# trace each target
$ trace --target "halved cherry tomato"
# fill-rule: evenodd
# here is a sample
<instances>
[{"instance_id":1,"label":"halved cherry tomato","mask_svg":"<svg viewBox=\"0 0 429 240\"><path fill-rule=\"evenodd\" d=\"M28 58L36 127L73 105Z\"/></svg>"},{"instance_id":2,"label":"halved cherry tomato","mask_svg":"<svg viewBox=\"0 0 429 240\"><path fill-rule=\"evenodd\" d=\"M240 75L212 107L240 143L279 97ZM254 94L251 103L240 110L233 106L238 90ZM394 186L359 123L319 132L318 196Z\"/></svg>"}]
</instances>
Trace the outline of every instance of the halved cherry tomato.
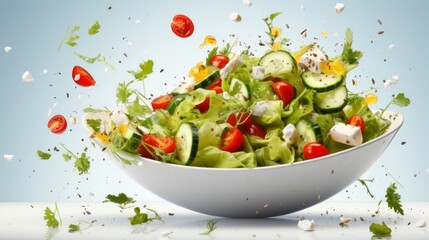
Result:
<instances>
[{"instance_id":1,"label":"halved cherry tomato","mask_svg":"<svg viewBox=\"0 0 429 240\"><path fill-rule=\"evenodd\" d=\"M219 78L217 79L206 88L209 90L213 90L218 94L223 92L222 85L222 80L223 79Z\"/></svg>"},{"instance_id":2,"label":"halved cherry tomato","mask_svg":"<svg viewBox=\"0 0 429 240\"><path fill-rule=\"evenodd\" d=\"M354 114L348 119L347 123L354 126L360 127L362 135L364 134L365 128L365 124L363 118L358 114Z\"/></svg>"},{"instance_id":3,"label":"halved cherry tomato","mask_svg":"<svg viewBox=\"0 0 429 240\"><path fill-rule=\"evenodd\" d=\"M210 104L210 98L208 97L206 97L204 101L201 103L195 106L194 108L199 110L201 114L202 113L206 113L209 108Z\"/></svg>"},{"instance_id":4,"label":"halved cherry tomato","mask_svg":"<svg viewBox=\"0 0 429 240\"><path fill-rule=\"evenodd\" d=\"M294 99L295 95L295 90L293 86L289 83L285 81L277 81L272 84L272 87L277 96L283 101L283 107L285 107Z\"/></svg>"},{"instance_id":5,"label":"halved cherry tomato","mask_svg":"<svg viewBox=\"0 0 429 240\"><path fill-rule=\"evenodd\" d=\"M67 121L63 115L54 115L48 122L48 127L52 133L59 134L63 133L66 130L67 126Z\"/></svg>"},{"instance_id":6,"label":"halved cherry tomato","mask_svg":"<svg viewBox=\"0 0 429 240\"><path fill-rule=\"evenodd\" d=\"M237 128L231 128L227 130L222 134L222 141L220 149L226 151L231 152L235 152L241 150L242 147L244 142L244 137L240 130Z\"/></svg>"},{"instance_id":7,"label":"halved cherry tomato","mask_svg":"<svg viewBox=\"0 0 429 240\"><path fill-rule=\"evenodd\" d=\"M254 135L264 139L266 134L264 127L257 123L253 122L244 126L244 131L249 135Z\"/></svg>"},{"instance_id":8,"label":"halved cherry tomato","mask_svg":"<svg viewBox=\"0 0 429 240\"><path fill-rule=\"evenodd\" d=\"M243 128L247 126L248 125L250 125L253 121L252 122L252 117L249 112L244 112L246 113L239 112L237 115L237 123L239 127L243 127Z\"/></svg>"},{"instance_id":9,"label":"halved cherry tomato","mask_svg":"<svg viewBox=\"0 0 429 240\"><path fill-rule=\"evenodd\" d=\"M324 145L317 142L310 142L306 144L305 144L303 148L303 154L305 159L307 160L316 158L324 156L330 154L329 151Z\"/></svg>"},{"instance_id":10,"label":"halved cherry tomato","mask_svg":"<svg viewBox=\"0 0 429 240\"><path fill-rule=\"evenodd\" d=\"M174 96L171 94L165 94L167 95L162 95L156 98L151 101L151 104L154 110L157 109L165 109L171 100Z\"/></svg>"},{"instance_id":11,"label":"halved cherry tomato","mask_svg":"<svg viewBox=\"0 0 429 240\"><path fill-rule=\"evenodd\" d=\"M75 82L77 84L80 86L85 87L93 86L96 83L94 79L89 72L82 67L80 66L74 66L72 70L72 78Z\"/></svg>"},{"instance_id":12,"label":"halved cherry tomato","mask_svg":"<svg viewBox=\"0 0 429 240\"><path fill-rule=\"evenodd\" d=\"M224 68L227 63L229 62L229 58L226 56L221 54L217 54L213 56L210 61L209 64L216 67L220 69Z\"/></svg>"},{"instance_id":13,"label":"halved cherry tomato","mask_svg":"<svg viewBox=\"0 0 429 240\"><path fill-rule=\"evenodd\" d=\"M237 123L237 118L235 114L231 114L228 118L226 122L230 124L231 126L236 127Z\"/></svg>"},{"instance_id":14,"label":"halved cherry tomato","mask_svg":"<svg viewBox=\"0 0 429 240\"><path fill-rule=\"evenodd\" d=\"M142 141L139 147L139 151L142 156L147 158L154 159L156 158L156 152L171 153L175 151L176 147L175 141L173 137L169 136L166 136L165 138L158 136L147 134L142 137Z\"/></svg>"},{"instance_id":15,"label":"halved cherry tomato","mask_svg":"<svg viewBox=\"0 0 429 240\"><path fill-rule=\"evenodd\" d=\"M194 25L191 19L185 15L179 14L175 16L174 16L171 24L171 28L174 33L178 36L184 38L191 36L194 30Z\"/></svg>"}]
</instances>

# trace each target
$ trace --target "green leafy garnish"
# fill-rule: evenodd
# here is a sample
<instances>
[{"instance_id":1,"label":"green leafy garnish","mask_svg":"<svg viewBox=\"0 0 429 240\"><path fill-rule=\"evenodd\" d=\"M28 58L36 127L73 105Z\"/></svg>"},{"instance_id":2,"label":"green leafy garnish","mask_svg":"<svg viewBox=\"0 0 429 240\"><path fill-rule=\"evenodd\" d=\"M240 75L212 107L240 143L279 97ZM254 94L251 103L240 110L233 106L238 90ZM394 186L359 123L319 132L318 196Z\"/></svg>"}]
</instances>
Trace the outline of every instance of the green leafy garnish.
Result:
<instances>
[{"instance_id":1,"label":"green leafy garnish","mask_svg":"<svg viewBox=\"0 0 429 240\"><path fill-rule=\"evenodd\" d=\"M392 183L386 190L386 195L385 195L388 206L390 209L394 210L394 212L399 214L404 215L404 211L402 207L401 200L400 201L401 196L395 191L397 190L396 183Z\"/></svg>"},{"instance_id":2,"label":"green leafy garnish","mask_svg":"<svg viewBox=\"0 0 429 240\"><path fill-rule=\"evenodd\" d=\"M82 220L79 220L78 224L71 224L70 223L68 232L71 233L85 230L91 227L92 227L93 224ZM86 224L87 226L84 228L81 227L82 224Z\"/></svg>"},{"instance_id":3,"label":"green leafy garnish","mask_svg":"<svg viewBox=\"0 0 429 240\"><path fill-rule=\"evenodd\" d=\"M360 51L354 50L352 49L353 35L352 30L351 32L350 28L347 28L345 35L346 38L341 56L341 60L345 63L349 64L350 65L356 65L359 63L359 59L363 56L363 53Z\"/></svg>"},{"instance_id":4,"label":"green leafy garnish","mask_svg":"<svg viewBox=\"0 0 429 240\"><path fill-rule=\"evenodd\" d=\"M132 198L123 193L119 193L117 196L110 194L106 196L106 199L108 200L104 200L103 203L108 202L116 203L122 209L133 207L134 206L127 207L128 204L132 204L136 201Z\"/></svg>"},{"instance_id":5,"label":"green leafy garnish","mask_svg":"<svg viewBox=\"0 0 429 240\"><path fill-rule=\"evenodd\" d=\"M271 48L275 45L277 39L280 38L281 33L281 29L279 28L274 27L273 22L275 18L281 14L281 12L277 12L269 15L269 17L263 18L263 20L267 26L268 27L268 31L264 32L268 35L269 39L269 41L265 43ZM279 42L281 46L282 46L291 40L288 39L286 38L281 38ZM273 29L277 29L279 31L273 31Z\"/></svg>"},{"instance_id":6,"label":"green leafy garnish","mask_svg":"<svg viewBox=\"0 0 429 240\"><path fill-rule=\"evenodd\" d=\"M88 34L90 35L94 35L98 33L100 28L101 28L100 23L99 25L98 19L88 30Z\"/></svg>"},{"instance_id":7,"label":"green leafy garnish","mask_svg":"<svg viewBox=\"0 0 429 240\"><path fill-rule=\"evenodd\" d=\"M103 63L109 68L113 70L115 70L113 66L106 60L106 57L105 57L100 54L94 57L90 57L80 54L75 51L73 51L73 53L86 62L90 64L92 64L96 62L100 62Z\"/></svg>"},{"instance_id":8,"label":"green leafy garnish","mask_svg":"<svg viewBox=\"0 0 429 240\"><path fill-rule=\"evenodd\" d=\"M80 28L80 26L75 26L69 34L69 28L67 28L66 33L63 38L57 50L58 52L64 44L66 44L72 47L76 46L77 45L76 41L81 37L79 35L75 35L75 34Z\"/></svg>"},{"instance_id":9,"label":"green leafy garnish","mask_svg":"<svg viewBox=\"0 0 429 240\"><path fill-rule=\"evenodd\" d=\"M85 151L81 153L81 154L79 157L77 156L67 148L66 148L64 144L61 144L61 145L66 151L65 155L64 153L63 156L65 161L67 162L71 160L71 159L75 159L74 165L75 167L79 172L79 174L81 174L88 173L89 167L90 169L90 164L89 157L87 156Z\"/></svg>"},{"instance_id":10,"label":"green leafy garnish","mask_svg":"<svg viewBox=\"0 0 429 240\"><path fill-rule=\"evenodd\" d=\"M55 228L59 226L62 222L59 211L57 203L55 203L55 208L53 212L49 207L47 207L45 208L44 213L44 219L46 222L46 226L51 228ZM57 218L58 216L58 220Z\"/></svg>"},{"instance_id":11,"label":"green leafy garnish","mask_svg":"<svg viewBox=\"0 0 429 240\"><path fill-rule=\"evenodd\" d=\"M87 125L93 129L94 131L99 132L100 132L101 120L102 119L87 119Z\"/></svg>"},{"instance_id":12,"label":"green leafy garnish","mask_svg":"<svg viewBox=\"0 0 429 240\"><path fill-rule=\"evenodd\" d=\"M410 99L406 97L404 93L399 93L391 100L381 112L379 116L381 117L384 113L392 104L396 105L400 107L406 107L411 103Z\"/></svg>"},{"instance_id":13,"label":"green leafy garnish","mask_svg":"<svg viewBox=\"0 0 429 240\"><path fill-rule=\"evenodd\" d=\"M207 66L210 65L210 62L213 57L217 54L218 48L219 47L214 47L208 54L206 58L206 64Z\"/></svg>"},{"instance_id":14,"label":"green leafy garnish","mask_svg":"<svg viewBox=\"0 0 429 240\"><path fill-rule=\"evenodd\" d=\"M370 179L358 179L359 182L366 188L367 192L370 196L372 198L374 198L374 196L371 192L367 184L366 183L366 182L370 182L373 183L374 179L374 178Z\"/></svg>"},{"instance_id":15,"label":"green leafy garnish","mask_svg":"<svg viewBox=\"0 0 429 240\"><path fill-rule=\"evenodd\" d=\"M207 231L200 233L200 235L210 235L216 228L217 221L215 221L211 220L207 222Z\"/></svg>"},{"instance_id":16,"label":"green leafy garnish","mask_svg":"<svg viewBox=\"0 0 429 240\"><path fill-rule=\"evenodd\" d=\"M46 152L44 152L40 150L38 150L37 153L41 160L49 160L51 156L51 154Z\"/></svg>"},{"instance_id":17,"label":"green leafy garnish","mask_svg":"<svg viewBox=\"0 0 429 240\"><path fill-rule=\"evenodd\" d=\"M128 73L132 74L135 78L136 80L141 81L145 80L149 74L151 74L153 71L153 67L154 63L152 60L148 60L144 62L140 64L139 63L139 68L137 71L129 70Z\"/></svg>"},{"instance_id":18,"label":"green leafy garnish","mask_svg":"<svg viewBox=\"0 0 429 240\"><path fill-rule=\"evenodd\" d=\"M129 217L128 219L131 225L138 225L156 220L158 220L162 221L161 217L160 216L156 211L151 209L147 209L147 210L152 212L156 215L153 217L149 218L147 213L141 213L141 211L139 207L135 207L134 210L135 214L133 217Z\"/></svg>"},{"instance_id":19,"label":"green leafy garnish","mask_svg":"<svg viewBox=\"0 0 429 240\"><path fill-rule=\"evenodd\" d=\"M374 235L379 236L385 236L390 235L390 234L392 230L386 225L384 221L383 220L382 224L378 224L374 223L371 224L369 229Z\"/></svg>"}]
</instances>

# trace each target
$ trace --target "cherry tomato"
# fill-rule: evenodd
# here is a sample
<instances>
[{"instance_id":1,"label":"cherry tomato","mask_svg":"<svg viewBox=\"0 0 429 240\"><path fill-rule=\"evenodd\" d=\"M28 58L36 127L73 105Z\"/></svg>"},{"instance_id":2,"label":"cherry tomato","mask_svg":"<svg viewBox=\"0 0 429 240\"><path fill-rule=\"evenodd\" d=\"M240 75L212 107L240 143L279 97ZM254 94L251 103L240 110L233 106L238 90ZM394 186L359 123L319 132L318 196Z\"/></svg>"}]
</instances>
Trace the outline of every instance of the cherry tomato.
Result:
<instances>
[{"instance_id":1,"label":"cherry tomato","mask_svg":"<svg viewBox=\"0 0 429 240\"><path fill-rule=\"evenodd\" d=\"M362 135L364 134L365 126L365 124L363 118L358 114L354 114L348 119L347 123L354 126L360 127Z\"/></svg>"},{"instance_id":2,"label":"cherry tomato","mask_svg":"<svg viewBox=\"0 0 429 240\"><path fill-rule=\"evenodd\" d=\"M235 114L231 114L228 118L226 122L230 124L231 126L236 127L237 123L237 118Z\"/></svg>"},{"instance_id":3,"label":"cherry tomato","mask_svg":"<svg viewBox=\"0 0 429 240\"><path fill-rule=\"evenodd\" d=\"M266 134L264 127L257 123L253 122L249 124L248 124L244 127L244 131L249 135L254 135L264 139Z\"/></svg>"},{"instance_id":4,"label":"cherry tomato","mask_svg":"<svg viewBox=\"0 0 429 240\"><path fill-rule=\"evenodd\" d=\"M223 79L219 78L217 79L206 88L209 90L213 90L218 94L223 92L222 85L222 80Z\"/></svg>"},{"instance_id":5,"label":"cherry tomato","mask_svg":"<svg viewBox=\"0 0 429 240\"><path fill-rule=\"evenodd\" d=\"M244 137L240 130L237 128L231 128L227 130L222 134L222 141L220 149L226 151L231 152L235 152L241 150L242 147L244 142Z\"/></svg>"},{"instance_id":6,"label":"cherry tomato","mask_svg":"<svg viewBox=\"0 0 429 240\"><path fill-rule=\"evenodd\" d=\"M74 66L74 67L72 70L72 78L75 82L77 84L80 86L85 87L93 86L96 83L94 79L88 71L83 68L79 66Z\"/></svg>"},{"instance_id":7,"label":"cherry tomato","mask_svg":"<svg viewBox=\"0 0 429 240\"><path fill-rule=\"evenodd\" d=\"M272 87L277 96L283 101L283 107L285 107L294 99L295 95L295 90L293 86L289 83L285 81L277 81L272 84Z\"/></svg>"},{"instance_id":8,"label":"cherry tomato","mask_svg":"<svg viewBox=\"0 0 429 240\"><path fill-rule=\"evenodd\" d=\"M66 130L67 126L67 121L63 115L54 115L48 122L48 127L52 133L59 134L63 133Z\"/></svg>"},{"instance_id":9,"label":"cherry tomato","mask_svg":"<svg viewBox=\"0 0 429 240\"><path fill-rule=\"evenodd\" d=\"M227 63L229 62L229 58L228 57L221 54L217 54L213 56L210 61L209 64L216 67L220 69L224 68Z\"/></svg>"},{"instance_id":10,"label":"cherry tomato","mask_svg":"<svg viewBox=\"0 0 429 240\"><path fill-rule=\"evenodd\" d=\"M165 109L171 100L174 96L171 94L165 94L167 95L162 95L156 98L151 101L152 108L155 110L156 109Z\"/></svg>"},{"instance_id":11,"label":"cherry tomato","mask_svg":"<svg viewBox=\"0 0 429 240\"><path fill-rule=\"evenodd\" d=\"M206 97L204 101L201 103L195 106L194 108L199 110L201 114L202 113L206 113L209 108L210 104L210 98L208 97Z\"/></svg>"},{"instance_id":12,"label":"cherry tomato","mask_svg":"<svg viewBox=\"0 0 429 240\"><path fill-rule=\"evenodd\" d=\"M178 36L184 38L191 36L194 30L194 25L191 19L185 15L179 14L175 16L174 16L171 24L171 28L174 33Z\"/></svg>"},{"instance_id":13,"label":"cherry tomato","mask_svg":"<svg viewBox=\"0 0 429 240\"><path fill-rule=\"evenodd\" d=\"M239 112L237 115L237 123L239 127L243 127L243 128L247 126L248 125L250 125L253 121L252 122L252 117L249 112L244 112L246 113Z\"/></svg>"},{"instance_id":14,"label":"cherry tomato","mask_svg":"<svg viewBox=\"0 0 429 240\"><path fill-rule=\"evenodd\" d=\"M156 159L156 152L162 151L166 153L171 153L175 151L176 147L175 141L173 137L169 136L166 136L165 138L158 136L147 134L142 137L142 141L139 147L140 154L144 157L152 159Z\"/></svg>"},{"instance_id":15,"label":"cherry tomato","mask_svg":"<svg viewBox=\"0 0 429 240\"><path fill-rule=\"evenodd\" d=\"M306 144L305 144L303 148L303 152L304 158L308 160L324 156L330 154L329 151L324 145L317 142L310 142Z\"/></svg>"}]
</instances>

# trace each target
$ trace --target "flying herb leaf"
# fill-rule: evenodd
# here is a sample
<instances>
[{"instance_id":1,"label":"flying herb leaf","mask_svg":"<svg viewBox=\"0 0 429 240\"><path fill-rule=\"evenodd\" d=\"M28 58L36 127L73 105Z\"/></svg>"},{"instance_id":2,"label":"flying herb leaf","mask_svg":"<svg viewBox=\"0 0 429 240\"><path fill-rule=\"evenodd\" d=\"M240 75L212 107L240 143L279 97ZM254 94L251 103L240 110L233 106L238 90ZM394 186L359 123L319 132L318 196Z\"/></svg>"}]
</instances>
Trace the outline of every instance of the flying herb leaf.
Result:
<instances>
[{"instance_id":1,"label":"flying herb leaf","mask_svg":"<svg viewBox=\"0 0 429 240\"><path fill-rule=\"evenodd\" d=\"M66 148L64 144L61 144L61 145L66 151L66 152L63 156L66 162L67 162L72 159L75 159L74 165L77 170L78 170L80 175L86 173L88 173L88 171L90 167L90 163L89 158L86 154L86 152L82 152L80 156L79 157L77 156L67 148Z\"/></svg>"},{"instance_id":2,"label":"flying herb leaf","mask_svg":"<svg viewBox=\"0 0 429 240\"><path fill-rule=\"evenodd\" d=\"M94 57L89 57L78 53L74 51L73 52L73 53L86 62L90 64L92 64L96 62L100 62L102 63L109 68L113 70L115 70L113 66L106 60L106 57L105 57L100 54Z\"/></svg>"},{"instance_id":3,"label":"flying herb leaf","mask_svg":"<svg viewBox=\"0 0 429 240\"><path fill-rule=\"evenodd\" d=\"M374 235L379 236L385 236L390 235L392 230L386 225L384 221L383 220L382 224L378 224L374 223L371 224L369 229Z\"/></svg>"},{"instance_id":4,"label":"flying herb leaf","mask_svg":"<svg viewBox=\"0 0 429 240\"><path fill-rule=\"evenodd\" d=\"M91 222L82 221L84 220L79 220L78 224L71 224L70 223L68 232L71 233L75 232L82 231L91 227L92 227L94 221L90 223ZM87 226L84 228L81 227L82 224L86 224Z\"/></svg>"},{"instance_id":5,"label":"flying herb leaf","mask_svg":"<svg viewBox=\"0 0 429 240\"><path fill-rule=\"evenodd\" d=\"M101 123L101 119L87 119L87 125L93 129L94 131L99 132L100 132Z\"/></svg>"},{"instance_id":6,"label":"flying herb leaf","mask_svg":"<svg viewBox=\"0 0 429 240\"><path fill-rule=\"evenodd\" d=\"M63 38L57 50L58 52L64 44L66 44L72 47L76 46L77 45L76 41L81 37L79 35L75 35L75 34L80 28L79 26L75 26L69 34L69 28L67 28L66 33Z\"/></svg>"},{"instance_id":7,"label":"flying herb leaf","mask_svg":"<svg viewBox=\"0 0 429 240\"><path fill-rule=\"evenodd\" d=\"M386 190L386 195L385 195L388 206L390 209L394 210L394 212L399 214L404 215L404 211L402 207L401 200L400 201L401 196L395 191L397 190L396 183L392 183Z\"/></svg>"},{"instance_id":8,"label":"flying herb leaf","mask_svg":"<svg viewBox=\"0 0 429 240\"><path fill-rule=\"evenodd\" d=\"M41 160L49 160L51 156L51 154L46 152L44 152L40 150L38 150L37 153Z\"/></svg>"},{"instance_id":9,"label":"flying herb leaf","mask_svg":"<svg viewBox=\"0 0 429 240\"><path fill-rule=\"evenodd\" d=\"M374 196L371 192L367 184L365 183L367 182L371 182L371 184L374 180L374 178L373 178L369 180L367 179L358 179L359 182L366 188L367 192L370 196L372 198L374 198Z\"/></svg>"},{"instance_id":10,"label":"flying herb leaf","mask_svg":"<svg viewBox=\"0 0 429 240\"><path fill-rule=\"evenodd\" d=\"M55 208L53 212L49 207L47 207L45 208L44 213L44 217L43 217L46 223L46 226L51 228L55 228L59 226L62 222L59 212L58 206L56 202L55 204ZM59 220L58 220L56 216L58 216Z\"/></svg>"},{"instance_id":11,"label":"flying herb leaf","mask_svg":"<svg viewBox=\"0 0 429 240\"><path fill-rule=\"evenodd\" d=\"M141 104L138 98L136 98L132 103L132 104L127 105L127 110L129 115L134 117L143 116L147 114L147 113L151 113L152 111L148 106Z\"/></svg>"},{"instance_id":12,"label":"flying herb leaf","mask_svg":"<svg viewBox=\"0 0 429 240\"><path fill-rule=\"evenodd\" d=\"M125 103L129 102L129 97L134 94L134 90L129 88L130 84L134 81L131 81L127 83L125 82L119 83L117 87L116 94L117 99L117 103Z\"/></svg>"},{"instance_id":13,"label":"flying herb leaf","mask_svg":"<svg viewBox=\"0 0 429 240\"><path fill-rule=\"evenodd\" d=\"M88 34L90 35L94 35L98 33L100 28L101 28L100 23L99 25L98 19L88 30Z\"/></svg>"},{"instance_id":14,"label":"flying herb leaf","mask_svg":"<svg viewBox=\"0 0 429 240\"><path fill-rule=\"evenodd\" d=\"M80 227L80 225L72 224L71 225L70 223L68 232L71 233L76 232L81 230Z\"/></svg>"},{"instance_id":15,"label":"flying herb leaf","mask_svg":"<svg viewBox=\"0 0 429 240\"><path fill-rule=\"evenodd\" d=\"M65 161L67 162L71 160L73 156L69 153L65 153L62 155Z\"/></svg>"},{"instance_id":16,"label":"flying herb leaf","mask_svg":"<svg viewBox=\"0 0 429 240\"><path fill-rule=\"evenodd\" d=\"M393 100L393 104L394 104L400 107L405 107L409 105L410 103L410 99L406 97L404 93L399 93Z\"/></svg>"},{"instance_id":17,"label":"flying herb leaf","mask_svg":"<svg viewBox=\"0 0 429 240\"><path fill-rule=\"evenodd\" d=\"M110 194L106 196L106 199L108 200L104 200L103 203L108 202L116 203L121 209L125 209L126 207L126 205L135 203L135 201L133 198L129 197L125 194L123 193L119 193L117 196Z\"/></svg>"},{"instance_id":18,"label":"flying herb leaf","mask_svg":"<svg viewBox=\"0 0 429 240\"><path fill-rule=\"evenodd\" d=\"M200 235L208 235L212 233L216 228L217 221L213 221L211 220L207 222L207 231L200 233Z\"/></svg>"},{"instance_id":19,"label":"flying herb leaf","mask_svg":"<svg viewBox=\"0 0 429 240\"><path fill-rule=\"evenodd\" d=\"M139 207L135 207L134 209L135 215L132 217L127 218L129 219L131 225L137 225L142 224L148 222L148 214L146 213L141 213Z\"/></svg>"},{"instance_id":20,"label":"flying herb leaf","mask_svg":"<svg viewBox=\"0 0 429 240\"><path fill-rule=\"evenodd\" d=\"M136 71L131 70L127 72L129 73L133 75L134 75L135 79L141 81L142 81L147 78L147 76L153 72L153 67L154 63L152 60L148 60L143 63L142 62L139 66L140 69Z\"/></svg>"},{"instance_id":21,"label":"flying herb leaf","mask_svg":"<svg viewBox=\"0 0 429 240\"><path fill-rule=\"evenodd\" d=\"M341 60L345 63L349 64L350 65L356 65L360 62L358 61L363 55L364 54L360 51L354 50L352 49L353 35L352 30L351 32L350 28L347 28L345 35L346 38L341 56Z\"/></svg>"}]
</instances>

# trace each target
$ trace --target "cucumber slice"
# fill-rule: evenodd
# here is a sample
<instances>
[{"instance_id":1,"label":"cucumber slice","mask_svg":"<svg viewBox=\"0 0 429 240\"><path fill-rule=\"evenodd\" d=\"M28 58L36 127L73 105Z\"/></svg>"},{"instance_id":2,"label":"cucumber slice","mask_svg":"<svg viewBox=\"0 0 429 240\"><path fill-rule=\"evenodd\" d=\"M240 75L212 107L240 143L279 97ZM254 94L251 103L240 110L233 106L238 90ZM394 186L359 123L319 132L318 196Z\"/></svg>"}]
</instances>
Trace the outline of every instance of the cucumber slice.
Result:
<instances>
[{"instance_id":1,"label":"cucumber slice","mask_svg":"<svg viewBox=\"0 0 429 240\"><path fill-rule=\"evenodd\" d=\"M122 147L122 150L127 151L125 152L135 153L137 150L140 144L142 137L142 135L136 132L136 130L130 127L128 127L126 131L123 134L124 138L126 139L125 143Z\"/></svg>"},{"instance_id":2,"label":"cucumber slice","mask_svg":"<svg viewBox=\"0 0 429 240\"><path fill-rule=\"evenodd\" d=\"M279 77L284 77L284 76L289 74L295 72L295 71L297 67L295 60L289 52L282 50L278 50L280 51L273 51L266 54L260 59L259 64L261 66L264 68L265 74L266 76Z\"/></svg>"},{"instance_id":3,"label":"cucumber slice","mask_svg":"<svg viewBox=\"0 0 429 240\"><path fill-rule=\"evenodd\" d=\"M342 85L344 78L342 75L330 74L316 73L309 71L305 71L307 72L302 73L303 84L308 88L315 90L317 92L326 92L334 89L341 85Z\"/></svg>"},{"instance_id":4,"label":"cucumber slice","mask_svg":"<svg viewBox=\"0 0 429 240\"><path fill-rule=\"evenodd\" d=\"M179 94L175 96L174 96L169 103L165 109L172 115L174 114L176 107L190 94Z\"/></svg>"},{"instance_id":5,"label":"cucumber slice","mask_svg":"<svg viewBox=\"0 0 429 240\"><path fill-rule=\"evenodd\" d=\"M250 93L248 88L246 84L242 81L236 78L232 78L230 82L230 85L228 93L232 96L240 100L247 101L250 99Z\"/></svg>"},{"instance_id":6,"label":"cucumber slice","mask_svg":"<svg viewBox=\"0 0 429 240\"><path fill-rule=\"evenodd\" d=\"M347 105L347 101L348 93L346 86L342 85L335 89L327 92L320 93L316 93L314 98L314 102L316 107L316 109L318 112L323 114L339 112L340 111Z\"/></svg>"},{"instance_id":7,"label":"cucumber slice","mask_svg":"<svg viewBox=\"0 0 429 240\"><path fill-rule=\"evenodd\" d=\"M196 126L192 123L187 123L185 122L180 125L175 137L177 157L182 163L186 165L190 165L193 161L197 155L199 139L198 136L198 130Z\"/></svg>"},{"instance_id":8,"label":"cucumber slice","mask_svg":"<svg viewBox=\"0 0 429 240\"><path fill-rule=\"evenodd\" d=\"M211 66L209 66L209 72L210 74L204 79L197 83L196 82L195 89L201 88L205 88L207 87L217 79L220 78L220 74L219 70L215 67Z\"/></svg>"},{"instance_id":9,"label":"cucumber slice","mask_svg":"<svg viewBox=\"0 0 429 240\"><path fill-rule=\"evenodd\" d=\"M300 119L296 125L297 133L298 133L298 137L296 141L297 151L300 155L302 152L303 148L306 143L313 142L319 142L319 143L323 142L323 137L321 129L318 124L309 120L305 119Z\"/></svg>"}]
</instances>

